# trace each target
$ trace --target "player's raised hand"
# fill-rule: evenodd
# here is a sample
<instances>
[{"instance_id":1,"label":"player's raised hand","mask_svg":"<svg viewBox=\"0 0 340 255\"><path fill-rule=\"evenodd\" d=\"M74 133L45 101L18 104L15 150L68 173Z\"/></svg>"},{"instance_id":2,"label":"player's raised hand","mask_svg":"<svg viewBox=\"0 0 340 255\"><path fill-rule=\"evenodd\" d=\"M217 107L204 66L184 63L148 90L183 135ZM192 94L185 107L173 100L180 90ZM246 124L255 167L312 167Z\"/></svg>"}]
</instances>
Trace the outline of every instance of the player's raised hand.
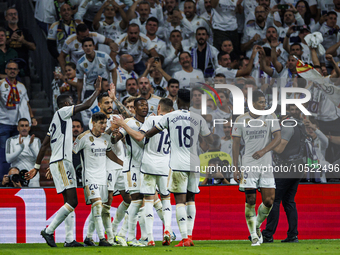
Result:
<instances>
[{"instance_id":1,"label":"player's raised hand","mask_svg":"<svg viewBox=\"0 0 340 255\"><path fill-rule=\"evenodd\" d=\"M95 88L97 91L101 91L102 87L102 78L103 77L99 76L98 77L95 84Z\"/></svg>"},{"instance_id":2,"label":"player's raised hand","mask_svg":"<svg viewBox=\"0 0 340 255\"><path fill-rule=\"evenodd\" d=\"M32 169L28 172L25 174L25 179L28 180L32 179L37 174L38 170L34 168Z\"/></svg>"},{"instance_id":3,"label":"player's raised hand","mask_svg":"<svg viewBox=\"0 0 340 255\"><path fill-rule=\"evenodd\" d=\"M120 127L121 126L124 124L124 120L122 116L120 114L119 117L115 116L113 116L113 117L112 123L115 125Z\"/></svg>"},{"instance_id":4,"label":"player's raised hand","mask_svg":"<svg viewBox=\"0 0 340 255\"><path fill-rule=\"evenodd\" d=\"M35 135L33 133L32 136L31 136L29 144L32 144L34 141Z\"/></svg>"},{"instance_id":5,"label":"player's raised hand","mask_svg":"<svg viewBox=\"0 0 340 255\"><path fill-rule=\"evenodd\" d=\"M109 96L114 102L116 99L116 88L114 83L111 83L110 85L110 89L108 91Z\"/></svg>"},{"instance_id":6,"label":"player's raised hand","mask_svg":"<svg viewBox=\"0 0 340 255\"><path fill-rule=\"evenodd\" d=\"M239 183L240 181L240 174L241 176L240 171L238 167L236 167L236 171L233 173L233 177L236 182Z\"/></svg>"},{"instance_id":7,"label":"player's raised hand","mask_svg":"<svg viewBox=\"0 0 340 255\"><path fill-rule=\"evenodd\" d=\"M252 155L253 158L257 160L261 158L265 153L265 151L261 150L256 152Z\"/></svg>"}]
</instances>

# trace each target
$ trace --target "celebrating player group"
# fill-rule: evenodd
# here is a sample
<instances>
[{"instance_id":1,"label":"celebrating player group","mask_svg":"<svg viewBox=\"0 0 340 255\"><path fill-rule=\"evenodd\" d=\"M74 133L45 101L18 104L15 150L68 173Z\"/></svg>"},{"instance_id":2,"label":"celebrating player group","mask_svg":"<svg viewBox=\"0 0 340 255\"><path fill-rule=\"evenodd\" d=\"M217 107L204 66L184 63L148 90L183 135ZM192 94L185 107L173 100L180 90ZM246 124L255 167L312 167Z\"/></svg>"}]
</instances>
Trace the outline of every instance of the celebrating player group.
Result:
<instances>
[{"instance_id":1,"label":"celebrating player group","mask_svg":"<svg viewBox=\"0 0 340 255\"><path fill-rule=\"evenodd\" d=\"M167 246L176 238L171 228L172 210L169 191L174 194L176 205L176 218L182 239L176 246L193 246L192 235L196 213L195 202L195 194L199 193L199 173L195 173L195 165L199 165L199 159L197 155L198 136L206 138L212 144L212 136L204 119L199 115L189 112L190 102L190 90L179 89L177 103L178 110L174 111L172 99L160 99L157 110L157 116L149 115L148 100L139 96L134 102L134 114L125 108L115 97L115 86L111 83L109 91L100 94L102 80L99 76L95 84L95 90L89 99L81 104L74 105L71 97L62 94L56 99L59 110L55 112L48 132L44 140L33 169L26 174L27 179L33 178L39 170L47 147L51 147L50 167L47 173L52 176L57 192L63 194L64 204L59 210L50 225L40 233L50 247L55 247L54 231L61 223L65 222L66 237L64 247L95 246L92 236L95 229L99 238L99 246L155 246L153 231L154 207L164 226L163 245ZM86 204L91 205L87 234L83 244L76 242L73 235L74 217L74 210L78 203L76 190L77 184L76 175L72 162L72 153L80 153L82 165L82 180L85 196ZM72 136L72 116L91 107L97 98L100 112L93 114L89 124L89 130L79 135L73 143ZM110 211L113 195L122 195L123 200L117 209L113 222L111 223ZM136 228L138 220L141 228L141 239L136 241ZM113 114L113 101L122 115ZM118 227L120 221L124 221L119 232ZM104 228L107 236L106 240L104 233Z\"/></svg>"}]
</instances>

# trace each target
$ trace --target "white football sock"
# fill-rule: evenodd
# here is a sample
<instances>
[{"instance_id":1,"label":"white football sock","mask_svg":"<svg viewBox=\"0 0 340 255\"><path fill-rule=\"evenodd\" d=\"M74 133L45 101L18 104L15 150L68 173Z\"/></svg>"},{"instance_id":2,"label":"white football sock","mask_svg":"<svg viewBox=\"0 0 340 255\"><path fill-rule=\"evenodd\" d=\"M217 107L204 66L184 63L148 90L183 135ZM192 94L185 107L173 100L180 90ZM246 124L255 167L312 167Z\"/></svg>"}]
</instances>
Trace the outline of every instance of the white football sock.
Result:
<instances>
[{"instance_id":1,"label":"white football sock","mask_svg":"<svg viewBox=\"0 0 340 255\"><path fill-rule=\"evenodd\" d=\"M165 225L164 222L164 217L162 209L162 204L160 199L156 199L158 200L154 201L153 207L155 208L156 212L163 223L163 225Z\"/></svg>"},{"instance_id":2,"label":"white football sock","mask_svg":"<svg viewBox=\"0 0 340 255\"><path fill-rule=\"evenodd\" d=\"M104 227L107 235L107 239L113 242L113 234L112 230L111 219L110 210L111 206L106 204L103 204L102 213L103 214L101 214Z\"/></svg>"},{"instance_id":3,"label":"white football sock","mask_svg":"<svg viewBox=\"0 0 340 255\"><path fill-rule=\"evenodd\" d=\"M116 236L118 231L118 227L120 223L124 218L125 216L125 212L129 206L130 205L123 201L122 201L118 207L115 214L114 219L112 223L112 227L113 235Z\"/></svg>"},{"instance_id":4,"label":"white football sock","mask_svg":"<svg viewBox=\"0 0 340 255\"><path fill-rule=\"evenodd\" d=\"M137 221L137 215L138 211L142 204L143 200L133 200L130 205L127 211L128 213L128 241L133 241L135 238L135 233Z\"/></svg>"},{"instance_id":5,"label":"white football sock","mask_svg":"<svg viewBox=\"0 0 340 255\"><path fill-rule=\"evenodd\" d=\"M193 200L192 202L188 202L186 203L187 221L187 234L191 236L193 231L195 218L196 214L196 210L195 203Z\"/></svg>"},{"instance_id":6,"label":"white football sock","mask_svg":"<svg viewBox=\"0 0 340 255\"><path fill-rule=\"evenodd\" d=\"M258 238L256 231L256 218L255 205L251 205L247 203L245 205L245 215L247 224L250 234L252 238L252 239L257 238Z\"/></svg>"},{"instance_id":7,"label":"white football sock","mask_svg":"<svg viewBox=\"0 0 340 255\"><path fill-rule=\"evenodd\" d=\"M263 222L268 216L272 208L272 205L270 208L266 207L263 203L261 203L258 209L258 212L256 220L256 228L260 228L260 227Z\"/></svg>"},{"instance_id":8,"label":"white football sock","mask_svg":"<svg viewBox=\"0 0 340 255\"><path fill-rule=\"evenodd\" d=\"M165 230L169 231L171 234L171 228L172 212L172 208L170 200L170 197L167 198L163 199L162 200L162 206L163 210L164 224Z\"/></svg>"},{"instance_id":9,"label":"white football sock","mask_svg":"<svg viewBox=\"0 0 340 255\"><path fill-rule=\"evenodd\" d=\"M98 200L92 204L92 208L91 208L93 216L96 232L97 232L99 239L101 239L105 238L104 233L102 217L101 218L102 210L102 201L100 200Z\"/></svg>"},{"instance_id":10,"label":"white football sock","mask_svg":"<svg viewBox=\"0 0 340 255\"><path fill-rule=\"evenodd\" d=\"M140 208L138 214L138 221L140 226L141 234L141 240L145 240L147 238L147 234L145 218L146 214L145 216L145 208L144 206Z\"/></svg>"},{"instance_id":11,"label":"white football sock","mask_svg":"<svg viewBox=\"0 0 340 255\"><path fill-rule=\"evenodd\" d=\"M154 217L153 213L154 200L145 200L145 224L148 241L152 241L154 240L153 235L153 227ZM146 239L141 239L144 240Z\"/></svg>"},{"instance_id":12,"label":"white football sock","mask_svg":"<svg viewBox=\"0 0 340 255\"><path fill-rule=\"evenodd\" d=\"M95 231L95 227L93 215L93 214L91 209L91 212L89 216L88 225L87 234L86 236L90 239L92 239L94 231Z\"/></svg>"},{"instance_id":13,"label":"white football sock","mask_svg":"<svg viewBox=\"0 0 340 255\"><path fill-rule=\"evenodd\" d=\"M75 241L74 234L74 230L75 214L73 210L66 218L65 221L65 231L66 233L65 240L67 243L71 243L74 239Z\"/></svg>"},{"instance_id":14,"label":"white football sock","mask_svg":"<svg viewBox=\"0 0 340 255\"><path fill-rule=\"evenodd\" d=\"M46 233L49 234L53 234L55 230L66 218L74 209L72 206L67 203L65 203L58 211L56 215L50 224L46 229Z\"/></svg>"},{"instance_id":15,"label":"white football sock","mask_svg":"<svg viewBox=\"0 0 340 255\"><path fill-rule=\"evenodd\" d=\"M185 204L177 204L176 207L176 216L177 222L182 238L183 239L184 239L188 238L187 233L187 216L186 211Z\"/></svg>"},{"instance_id":16,"label":"white football sock","mask_svg":"<svg viewBox=\"0 0 340 255\"><path fill-rule=\"evenodd\" d=\"M126 211L123 223L121 229L118 234L118 236L123 237L125 240L126 236L127 232L128 232L128 228L129 216L127 212L128 211Z\"/></svg>"}]
</instances>

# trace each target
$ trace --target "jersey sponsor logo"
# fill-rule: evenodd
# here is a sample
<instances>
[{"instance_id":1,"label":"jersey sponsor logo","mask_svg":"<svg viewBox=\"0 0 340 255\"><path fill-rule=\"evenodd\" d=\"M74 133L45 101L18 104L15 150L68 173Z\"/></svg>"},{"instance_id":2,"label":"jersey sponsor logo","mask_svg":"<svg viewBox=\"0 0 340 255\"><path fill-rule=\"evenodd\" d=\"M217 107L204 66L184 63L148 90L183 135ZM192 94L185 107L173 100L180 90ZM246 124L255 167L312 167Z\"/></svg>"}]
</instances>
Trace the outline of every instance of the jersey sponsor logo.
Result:
<instances>
[{"instance_id":1,"label":"jersey sponsor logo","mask_svg":"<svg viewBox=\"0 0 340 255\"><path fill-rule=\"evenodd\" d=\"M91 136L90 135L89 140L92 142L94 142L94 138Z\"/></svg>"}]
</instances>

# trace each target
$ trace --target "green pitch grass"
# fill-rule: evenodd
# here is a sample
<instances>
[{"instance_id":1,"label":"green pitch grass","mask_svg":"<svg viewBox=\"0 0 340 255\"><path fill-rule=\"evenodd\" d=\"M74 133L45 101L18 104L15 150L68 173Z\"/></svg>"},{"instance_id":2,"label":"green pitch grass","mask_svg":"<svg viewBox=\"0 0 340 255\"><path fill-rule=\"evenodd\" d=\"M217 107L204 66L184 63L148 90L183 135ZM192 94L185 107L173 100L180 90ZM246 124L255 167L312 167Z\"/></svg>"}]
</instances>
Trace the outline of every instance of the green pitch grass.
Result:
<instances>
[{"instance_id":1,"label":"green pitch grass","mask_svg":"<svg viewBox=\"0 0 340 255\"><path fill-rule=\"evenodd\" d=\"M263 244L258 247L251 247L250 241L195 241L195 247L173 247L178 241L173 242L171 246L163 247L160 242L156 242L156 247L104 247L64 248L62 244L57 244L59 248L51 248L45 244L0 244L0 254L12 255L16 254L21 255L29 254L38 255L69 254L75 255L98 254L102 255L107 254L149 255L156 254L171 254L175 255L184 254L192 254L196 255L205 254L210 254L217 255L221 254L254 255L280 255L278 254L290 255L297 254L302 255L325 254L340 254L340 240L302 240L298 243L281 243L279 240L269 244Z\"/></svg>"}]
</instances>

